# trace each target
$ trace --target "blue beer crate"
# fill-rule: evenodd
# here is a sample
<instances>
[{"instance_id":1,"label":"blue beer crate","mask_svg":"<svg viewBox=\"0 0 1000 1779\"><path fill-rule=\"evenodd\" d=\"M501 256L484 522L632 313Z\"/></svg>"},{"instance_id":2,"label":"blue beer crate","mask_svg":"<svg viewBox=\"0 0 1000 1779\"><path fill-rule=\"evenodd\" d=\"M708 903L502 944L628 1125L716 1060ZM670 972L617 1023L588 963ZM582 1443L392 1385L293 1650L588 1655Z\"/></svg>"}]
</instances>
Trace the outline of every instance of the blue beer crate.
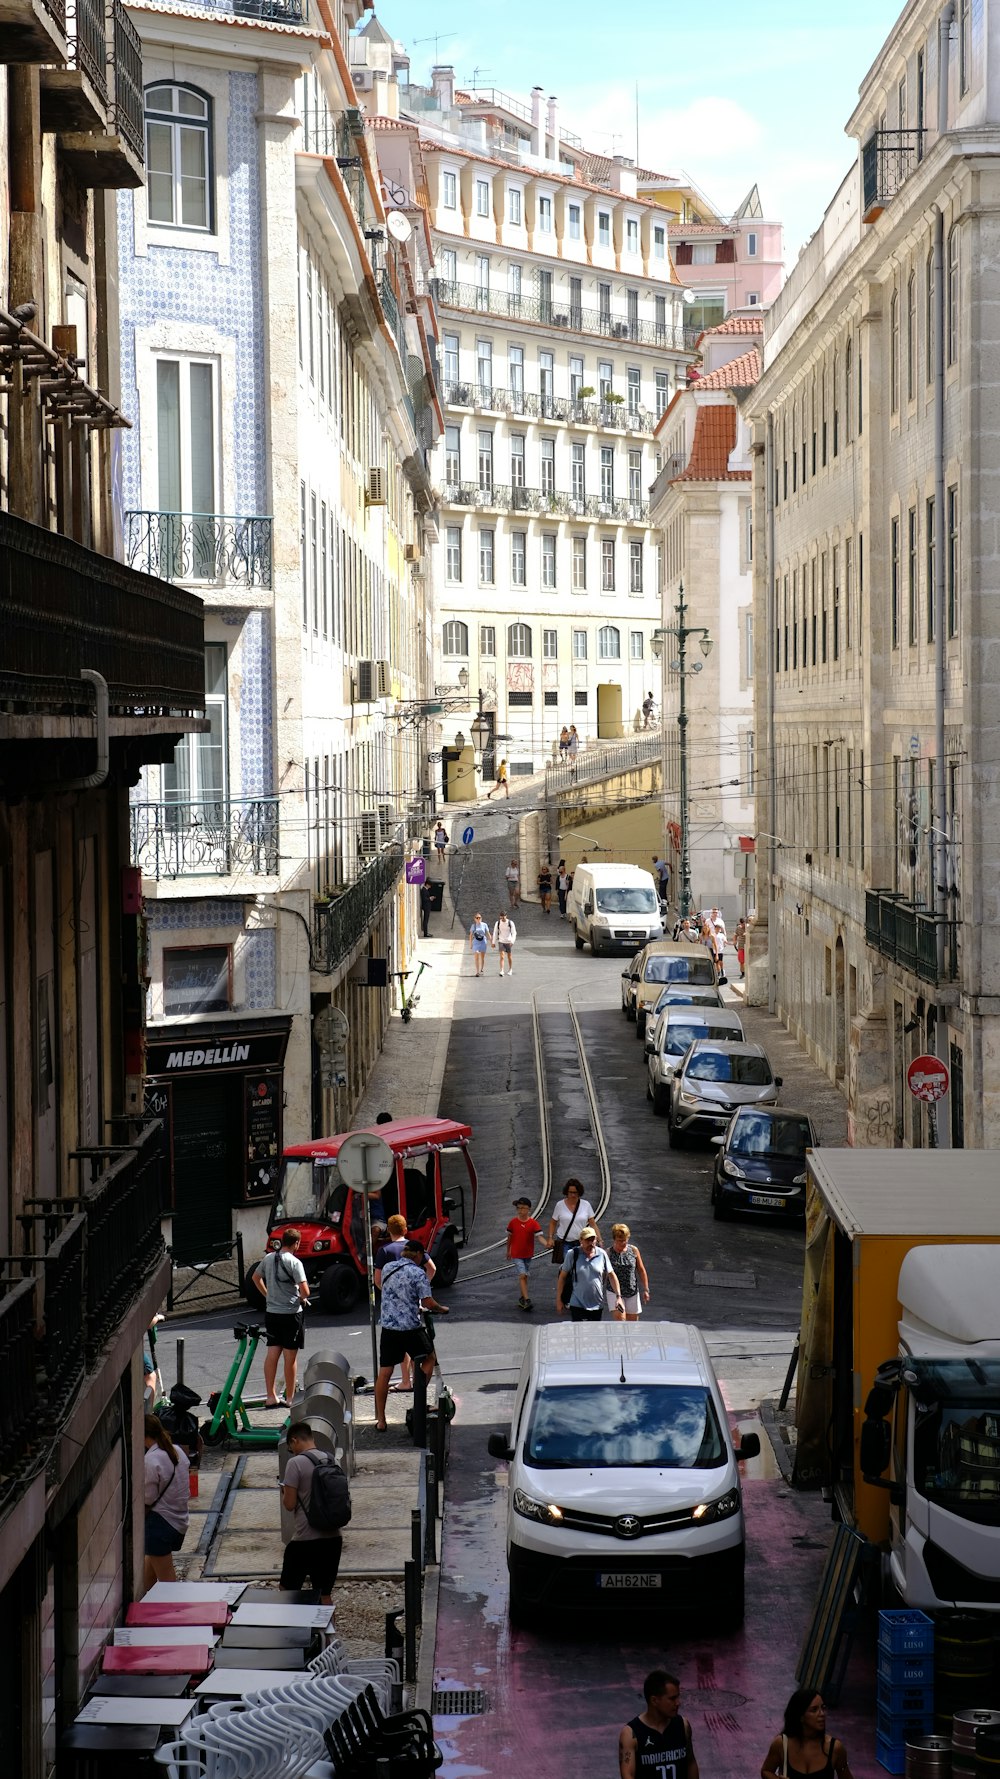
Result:
<instances>
[{"instance_id":1,"label":"blue beer crate","mask_svg":"<svg viewBox=\"0 0 1000 1779\"><path fill-rule=\"evenodd\" d=\"M891 1774L900 1775L905 1774L905 1743L896 1743L877 1733L876 1740L876 1761Z\"/></svg>"},{"instance_id":2,"label":"blue beer crate","mask_svg":"<svg viewBox=\"0 0 1000 1779\"><path fill-rule=\"evenodd\" d=\"M907 1717L933 1712L934 1698L933 1678L916 1685L904 1685L888 1683L879 1675L877 1689L877 1702L880 1714L887 1713L891 1718Z\"/></svg>"},{"instance_id":3,"label":"blue beer crate","mask_svg":"<svg viewBox=\"0 0 1000 1779\"><path fill-rule=\"evenodd\" d=\"M877 1735L891 1745L903 1747L907 1740L932 1733L934 1724L933 1703L929 1702L925 1708L901 1713L892 1712L881 1704L877 1704Z\"/></svg>"},{"instance_id":4,"label":"blue beer crate","mask_svg":"<svg viewBox=\"0 0 1000 1779\"><path fill-rule=\"evenodd\" d=\"M893 1655L919 1655L932 1653L934 1645L934 1622L924 1613L915 1609L893 1610L884 1609L879 1612L879 1649Z\"/></svg>"},{"instance_id":5,"label":"blue beer crate","mask_svg":"<svg viewBox=\"0 0 1000 1779\"><path fill-rule=\"evenodd\" d=\"M897 1655L879 1645L877 1652L877 1676L880 1687L883 1683L893 1688L932 1685L934 1676L934 1659L931 1653L920 1655Z\"/></svg>"}]
</instances>

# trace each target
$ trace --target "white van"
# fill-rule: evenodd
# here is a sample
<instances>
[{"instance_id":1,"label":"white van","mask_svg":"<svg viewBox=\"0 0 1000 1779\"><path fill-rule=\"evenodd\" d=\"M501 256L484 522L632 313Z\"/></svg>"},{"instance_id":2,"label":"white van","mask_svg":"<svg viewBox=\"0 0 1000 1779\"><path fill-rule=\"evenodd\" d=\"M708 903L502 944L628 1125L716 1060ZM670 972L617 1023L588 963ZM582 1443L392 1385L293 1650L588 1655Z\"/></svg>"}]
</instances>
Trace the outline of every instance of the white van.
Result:
<instances>
[{"instance_id":1,"label":"white van","mask_svg":"<svg viewBox=\"0 0 1000 1779\"><path fill-rule=\"evenodd\" d=\"M664 931L658 890L651 873L629 864L587 863L576 867L567 913L572 926L577 950L590 943L593 955L620 950L634 951L648 942L662 937Z\"/></svg>"},{"instance_id":2,"label":"white van","mask_svg":"<svg viewBox=\"0 0 1000 1779\"><path fill-rule=\"evenodd\" d=\"M703 1336L694 1326L644 1320L638 1323L586 1322L541 1326L532 1332L521 1367L510 1434L489 1437L490 1455L508 1461L507 1553L512 1623L548 1607L573 1610L622 1604L656 1610L711 1600L718 1619L731 1627L742 1622L744 1606L744 1523L738 1460L758 1455L761 1442L749 1433L735 1451L725 1406Z\"/></svg>"}]
</instances>

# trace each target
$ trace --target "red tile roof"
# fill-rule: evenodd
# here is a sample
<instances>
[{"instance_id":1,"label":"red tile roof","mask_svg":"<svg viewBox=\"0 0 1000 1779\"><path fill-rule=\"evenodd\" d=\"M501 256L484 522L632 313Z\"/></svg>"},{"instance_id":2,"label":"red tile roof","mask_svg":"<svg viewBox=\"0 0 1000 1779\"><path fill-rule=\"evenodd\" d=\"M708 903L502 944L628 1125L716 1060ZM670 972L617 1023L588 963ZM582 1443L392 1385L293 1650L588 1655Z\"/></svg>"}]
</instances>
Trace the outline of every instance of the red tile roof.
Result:
<instances>
[{"instance_id":1,"label":"red tile roof","mask_svg":"<svg viewBox=\"0 0 1000 1779\"><path fill-rule=\"evenodd\" d=\"M700 390L723 389L747 389L753 387L760 378L762 371L761 354L755 345L746 353L730 361L713 372L699 377L693 386Z\"/></svg>"},{"instance_id":2,"label":"red tile roof","mask_svg":"<svg viewBox=\"0 0 1000 1779\"><path fill-rule=\"evenodd\" d=\"M752 472L748 470L729 470L728 460L736 442L737 414L735 407L729 403L699 405L691 454L685 469L674 482L701 481L750 481Z\"/></svg>"},{"instance_id":3,"label":"red tile roof","mask_svg":"<svg viewBox=\"0 0 1000 1779\"><path fill-rule=\"evenodd\" d=\"M732 315L721 323L703 331L696 343L698 347L707 338L723 337L735 335L749 335L762 338L764 330L763 310L759 318L746 316Z\"/></svg>"}]
</instances>

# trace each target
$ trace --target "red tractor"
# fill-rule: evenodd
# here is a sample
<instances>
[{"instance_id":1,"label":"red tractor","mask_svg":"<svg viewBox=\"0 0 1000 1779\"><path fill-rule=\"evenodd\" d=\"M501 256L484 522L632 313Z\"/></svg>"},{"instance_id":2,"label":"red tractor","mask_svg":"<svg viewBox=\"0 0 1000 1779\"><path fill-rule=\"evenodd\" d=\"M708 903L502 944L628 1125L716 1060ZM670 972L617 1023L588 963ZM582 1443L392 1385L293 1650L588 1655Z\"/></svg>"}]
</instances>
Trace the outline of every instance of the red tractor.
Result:
<instances>
[{"instance_id":1,"label":"red tractor","mask_svg":"<svg viewBox=\"0 0 1000 1779\"><path fill-rule=\"evenodd\" d=\"M466 1244L475 1218L477 1175L468 1147L472 1128L445 1118L397 1119L371 1129L389 1145L396 1158L395 1173L378 1196L367 1201L371 1221L385 1223L391 1214L405 1215L409 1235L421 1242L436 1266L435 1290L453 1285L458 1272L460 1247ZM366 1277L365 1196L342 1181L337 1163L338 1150L349 1132L289 1147L284 1151L268 1225L268 1249L279 1249L283 1230L291 1225L301 1232L298 1256L324 1313L342 1313L354 1307ZM245 1289L248 1301L258 1310L262 1299L248 1272Z\"/></svg>"}]
</instances>

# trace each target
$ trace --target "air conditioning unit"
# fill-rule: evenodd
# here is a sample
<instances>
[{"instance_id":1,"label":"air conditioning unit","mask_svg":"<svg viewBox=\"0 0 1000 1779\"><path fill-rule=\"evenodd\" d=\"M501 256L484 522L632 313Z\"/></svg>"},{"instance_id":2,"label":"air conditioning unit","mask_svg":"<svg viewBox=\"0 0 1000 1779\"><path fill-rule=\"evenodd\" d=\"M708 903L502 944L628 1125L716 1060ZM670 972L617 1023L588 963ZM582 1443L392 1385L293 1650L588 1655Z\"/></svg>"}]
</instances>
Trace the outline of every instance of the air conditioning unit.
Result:
<instances>
[{"instance_id":1,"label":"air conditioning unit","mask_svg":"<svg viewBox=\"0 0 1000 1779\"><path fill-rule=\"evenodd\" d=\"M379 812L375 809L361 812L358 831L360 850L362 854L371 855L379 852L381 841L381 829Z\"/></svg>"},{"instance_id":2,"label":"air conditioning unit","mask_svg":"<svg viewBox=\"0 0 1000 1779\"><path fill-rule=\"evenodd\" d=\"M421 553L419 546L415 543L407 543L404 547L404 556L406 561L410 563L415 563L419 561Z\"/></svg>"},{"instance_id":3,"label":"air conditioning unit","mask_svg":"<svg viewBox=\"0 0 1000 1779\"><path fill-rule=\"evenodd\" d=\"M386 478L386 472L382 466L370 466L368 470L366 497L366 506L386 505L387 501Z\"/></svg>"},{"instance_id":4,"label":"air conditioning unit","mask_svg":"<svg viewBox=\"0 0 1000 1779\"><path fill-rule=\"evenodd\" d=\"M378 810L381 832L383 843L391 838L399 820L395 809L393 805L386 803L380 805Z\"/></svg>"},{"instance_id":5,"label":"air conditioning unit","mask_svg":"<svg viewBox=\"0 0 1000 1779\"><path fill-rule=\"evenodd\" d=\"M369 703L374 701L377 696L377 663L370 659L362 659L358 661L354 683L354 703Z\"/></svg>"},{"instance_id":6,"label":"air conditioning unit","mask_svg":"<svg viewBox=\"0 0 1000 1779\"><path fill-rule=\"evenodd\" d=\"M377 670L377 694L379 698L388 698L391 694L391 673L389 660L377 660L376 666Z\"/></svg>"}]
</instances>

